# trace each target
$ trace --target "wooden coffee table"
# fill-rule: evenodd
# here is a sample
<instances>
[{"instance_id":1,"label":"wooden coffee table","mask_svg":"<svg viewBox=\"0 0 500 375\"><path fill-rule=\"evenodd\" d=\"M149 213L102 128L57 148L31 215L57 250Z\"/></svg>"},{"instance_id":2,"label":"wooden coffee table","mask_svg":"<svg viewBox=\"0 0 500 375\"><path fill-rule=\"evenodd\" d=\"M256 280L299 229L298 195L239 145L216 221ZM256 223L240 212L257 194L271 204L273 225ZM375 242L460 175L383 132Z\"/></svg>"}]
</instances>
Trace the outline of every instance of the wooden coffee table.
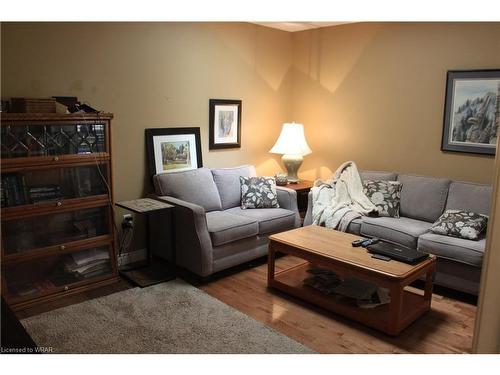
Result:
<instances>
[{"instance_id":1,"label":"wooden coffee table","mask_svg":"<svg viewBox=\"0 0 500 375\"><path fill-rule=\"evenodd\" d=\"M391 335L397 335L405 328L423 314L430 310L436 258L432 255L427 259L415 265L410 265L392 260L388 262L371 258L371 254L363 247L352 248L351 242L361 237L317 226L307 226L269 236L268 286L282 291ZM391 303L373 308L360 308L352 301L324 294L311 287L303 285L303 280L311 274L306 271L313 265L333 270L341 277L355 277L389 289L391 298ZM304 263L275 273L275 252L285 253L304 259ZM425 291L421 292L416 289L409 290L407 286L422 275L426 275Z\"/></svg>"}]
</instances>

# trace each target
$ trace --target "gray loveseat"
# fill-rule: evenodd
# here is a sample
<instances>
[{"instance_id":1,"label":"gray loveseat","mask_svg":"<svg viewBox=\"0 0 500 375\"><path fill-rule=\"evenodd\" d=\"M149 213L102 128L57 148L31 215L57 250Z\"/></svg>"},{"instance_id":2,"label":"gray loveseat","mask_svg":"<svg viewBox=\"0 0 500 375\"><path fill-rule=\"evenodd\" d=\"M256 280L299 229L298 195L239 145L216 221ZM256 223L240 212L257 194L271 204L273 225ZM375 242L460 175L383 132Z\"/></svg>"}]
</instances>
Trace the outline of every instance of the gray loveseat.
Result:
<instances>
[{"instance_id":1,"label":"gray loveseat","mask_svg":"<svg viewBox=\"0 0 500 375\"><path fill-rule=\"evenodd\" d=\"M376 217L365 217L352 221L348 228L348 232L362 236L375 237L427 253L435 254L438 260L435 283L450 288L472 294L478 294L483 255L485 248L485 233L479 241L468 240L435 234L428 230L431 226L446 209L459 209L489 215L490 209L491 190L490 186L439 178L401 174L387 172L365 171L360 173L362 180L399 180L402 184L400 214L400 218ZM312 221L312 196L310 192L308 209L303 225L310 225Z\"/></svg>"},{"instance_id":2,"label":"gray loveseat","mask_svg":"<svg viewBox=\"0 0 500 375\"><path fill-rule=\"evenodd\" d=\"M180 266L202 277L263 256L267 254L268 236L273 233L284 231L300 226L300 219L297 207L296 192L292 189L277 187L278 201L280 208L240 209L240 176L251 177L256 175L255 169L252 165L240 167L215 169L203 168L188 171L155 175L153 180L157 199L163 200L176 206L175 221L176 263Z\"/></svg>"}]
</instances>

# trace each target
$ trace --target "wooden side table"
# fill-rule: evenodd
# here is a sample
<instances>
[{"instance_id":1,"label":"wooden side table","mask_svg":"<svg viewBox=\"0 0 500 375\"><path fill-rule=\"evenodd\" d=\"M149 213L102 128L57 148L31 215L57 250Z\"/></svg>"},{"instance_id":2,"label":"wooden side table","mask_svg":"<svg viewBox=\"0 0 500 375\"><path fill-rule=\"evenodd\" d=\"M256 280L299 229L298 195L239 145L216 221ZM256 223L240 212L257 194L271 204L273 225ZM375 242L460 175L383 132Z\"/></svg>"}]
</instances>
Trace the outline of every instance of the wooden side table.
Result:
<instances>
[{"instance_id":1,"label":"wooden side table","mask_svg":"<svg viewBox=\"0 0 500 375\"><path fill-rule=\"evenodd\" d=\"M313 181L302 180L298 183L294 184L288 183L285 187L295 190L297 193L297 200L298 208L300 215L302 219L304 218L307 210L308 202L308 195L310 190L313 186Z\"/></svg>"},{"instance_id":2,"label":"wooden side table","mask_svg":"<svg viewBox=\"0 0 500 375\"><path fill-rule=\"evenodd\" d=\"M175 270L175 247L172 215L175 207L172 205L149 198L145 198L128 201L117 202L115 205L138 214L146 215L147 223L147 265L120 272L121 275L125 277L138 286L144 287L175 279L176 275Z\"/></svg>"}]
</instances>

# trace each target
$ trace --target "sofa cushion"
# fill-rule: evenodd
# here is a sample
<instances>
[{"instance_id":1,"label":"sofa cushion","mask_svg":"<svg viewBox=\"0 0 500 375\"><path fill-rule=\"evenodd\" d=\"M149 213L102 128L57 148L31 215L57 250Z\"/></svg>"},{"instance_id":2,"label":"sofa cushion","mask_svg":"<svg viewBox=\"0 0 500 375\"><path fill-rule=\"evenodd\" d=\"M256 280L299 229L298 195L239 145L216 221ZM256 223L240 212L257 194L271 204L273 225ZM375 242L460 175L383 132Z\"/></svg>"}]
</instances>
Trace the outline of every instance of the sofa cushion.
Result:
<instances>
[{"instance_id":1,"label":"sofa cushion","mask_svg":"<svg viewBox=\"0 0 500 375\"><path fill-rule=\"evenodd\" d=\"M235 215L222 211L213 211L206 214L207 226L212 242L212 246L218 246L245 238L251 237L257 235L259 227L257 220L243 216Z\"/></svg>"},{"instance_id":2,"label":"sofa cushion","mask_svg":"<svg viewBox=\"0 0 500 375\"><path fill-rule=\"evenodd\" d=\"M363 221L362 218L356 218L350 222L347 228L346 232L357 235L360 235L361 231L361 226Z\"/></svg>"},{"instance_id":3,"label":"sofa cushion","mask_svg":"<svg viewBox=\"0 0 500 375\"><path fill-rule=\"evenodd\" d=\"M203 207L207 212L217 210L221 210L221 203L218 191L211 173L210 169L206 168L198 168L198 169L180 172L165 173L154 175L154 183L156 194L162 196L171 196Z\"/></svg>"},{"instance_id":4,"label":"sofa cushion","mask_svg":"<svg viewBox=\"0 0 500 375\"><path fill-rule=\"evenodd\" d=\"M240 177L241 199L241 208L245 209L270 208L279 208L278 198L277 196L275 179L272 177Z\"/></svg>"},{"instance_id":5,"label":"sofa cushion","mask_svg":"<svg viewBox=\"0 0 500 375\"><path fill-rule=\"evenodd\" d=\"M477 267L481 267L486 241L484 238L478 241L474 241L458 238L450 237L432 233L427 233L419 237L418 244L418 250L426 253L430 253L439 257L471 265Z\"/></svg>"},{"instance_id":6,"label":"sofa cushion","mask_svg":"<svg viewBox=\"0 0 500 375\"><path fill-rule=\"evenodd\" d=\"M428 231L432 224L427 222L404 217L398 218L381 217L377 218L367 217L363 217L363 221L361 225L361 234L365 236L376 237L386 241L401 245L409 248L416 249L417 245L418 237Z\"/></svg>"},{"instance_id":7,"label":"sofa cushion","mask_svg":"<svg viewBox=\"0 0 500 375\"><path fill-rule=\"evenodd\" d=\"M446 207L446 209L461 210L478 213L485 215L489 215L490 211L491 198L492 190L491 186L471 183L454 181L450 184Z\"/></svg>"},{"instance_id":8,"label":"sofa cushion","mask_svg":"<svg viewBox=\"0 0 500 375\"><path fill-rule=\"evenodd\" d=\"M226 168L212 169L211 171L220 196L221 204L223 210L234 207L239 206L241 201L240 182L239 177L252 177L256 176L256 171L254 166L250 165L241 166L232 168Z\"/></svg>"},{"instance_id":9,"label":"sofa cushion","mask_svg":"<svg viewBox=\"0 0 500 375\"><path fill-rule=\"evenodd\" d=\"M239 206L226 211L229 213L243 216L247 218L257 220L259 225L259 234L282 231L294 228L295 224L295 212L281 208L267 208L250 210L246 209L241 209Z\"/></svg>"},{"instance_id":10,"label":"sofa cushion","mask_svg":"<svg viewBox=\"0 0 500 375\"><path fill-rule=\"evenodd\" d=\"M411 218L431 222L435 222L443 212L445 207L449 186L451 181L447 179L430 177L406 175L398 175L398 181L402 182L401 198L400 215Z\"/></svg>"},{"instance_id":11,"label":"sofa cushion","mask_svg":"<svg viewBox=\"0 0 500 375\"><path fill-rule=\"evenodd\" d=\"M381 171L360 171L360 176L362 180L362 181L369 180L388 180L393 181L397 179L397 173Z\"/></svg>"},{"instance_id":12,"label":"sofa cushion","mask_svg":"<svg viewBox=\"0 0 500 375\"><path fill-rule=\"evenodd\" d=\"M472 240L478 240L481 233L486 229L488 221L488 217L480 214L459 210L446 210L444 214L434 223L430 229L431 232L438 234Z\"/></svg>"},{"instance_id":13,"label":"sofa cushion","mask_svg":"<svg viewBox=\"0 0 500 375\"><path fill-rule=\"evenodd\" d=\"M363 190L365 194L376 207L379 217L392 217L399 218L400 202L400 194L402 186L401 182L397 181L375 180L363 180Z\"/></svg>"}]
</instances>

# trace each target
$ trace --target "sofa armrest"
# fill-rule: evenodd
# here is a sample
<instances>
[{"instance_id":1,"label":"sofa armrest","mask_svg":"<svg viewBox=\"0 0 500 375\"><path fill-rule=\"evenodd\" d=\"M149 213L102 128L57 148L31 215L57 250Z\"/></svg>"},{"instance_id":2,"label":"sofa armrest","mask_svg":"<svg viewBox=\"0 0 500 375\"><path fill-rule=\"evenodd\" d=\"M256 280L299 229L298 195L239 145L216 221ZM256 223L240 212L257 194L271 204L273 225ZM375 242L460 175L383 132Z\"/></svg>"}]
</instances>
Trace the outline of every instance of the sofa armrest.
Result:
<instances>
[{"instance_id":1,"label":"sofa armrest","mask_svg":"<svg viewBox=\"0 0 500 375\"><path fill-rule=\"evenodd\" d=\"M295 190L288 188L280 186L276 186L277 195L279 206L282 208L298 212L297 199L297 194Z\"/></svg>"},{"instance_id":2,"label":"sofa armrest","mask_svg":"<svg viewBox=\"0 0 500 375\"><path fill-rule=\"evenodd\" d=\"M312 192L309 192L308 195L308 200L307 211L304 220L303 224L304 226L309 225L311 225L313 220L312 219L313 200L312 199Z\"/></svg>"},{"instance_id":3,"label":"sofa armrest","mask_svg":"<svg viewBox=\"0 0 500 375\"><path fill-rule=\"evenodd\" d=\"M297 193L295 190L281 186L276 186L277 195L278 201L280 208L288 209L295 213L295 227L299 227L301 225L301 221L298 209L297 200Z\"/></svg>"},{"instance_id":4,"label":"sofa armrest","mask_svg":"<svg viewBox=\"0 0 500 375\"><path fill-rule=\"evenodd\" d=\"M211 239L208 230L207 226L205 209L198 205L169 196L154 196L155 199L171 204L175 206L174 222L175 232L176 261L177 265L183 267L196 274L203 277L211 274L213 266L213 252Z\"/></svg>"}]
</instances>

